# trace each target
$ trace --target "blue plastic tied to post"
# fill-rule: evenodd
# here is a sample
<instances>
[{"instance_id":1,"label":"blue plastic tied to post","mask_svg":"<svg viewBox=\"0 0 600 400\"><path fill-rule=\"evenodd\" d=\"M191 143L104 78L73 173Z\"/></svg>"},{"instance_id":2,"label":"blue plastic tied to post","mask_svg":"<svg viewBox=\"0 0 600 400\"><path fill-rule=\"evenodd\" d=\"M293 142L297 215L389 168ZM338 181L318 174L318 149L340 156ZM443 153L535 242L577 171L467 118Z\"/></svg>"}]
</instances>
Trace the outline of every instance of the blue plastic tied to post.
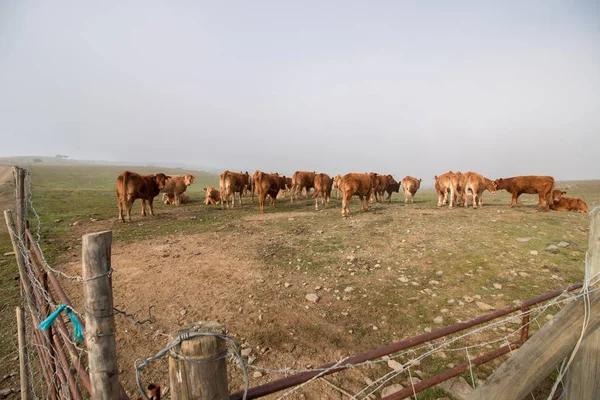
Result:
<instances>
[{"instance_id":1,"label":"blue plastic tied to post","mask_svg":"<svg viewBox=\"0 0 600 400\"><path fill-rule=\"evenodd\" d=\"M73 335L74 340L80 343L84 340L81 324L80 323L72 309L72 308L64 304L60 304L55 311L46 318L43 322L39 324L38 328L44 331L48 330L58 316L62 311L66 311L73 325L74 330Z\"/></svg>"}]
</instances>

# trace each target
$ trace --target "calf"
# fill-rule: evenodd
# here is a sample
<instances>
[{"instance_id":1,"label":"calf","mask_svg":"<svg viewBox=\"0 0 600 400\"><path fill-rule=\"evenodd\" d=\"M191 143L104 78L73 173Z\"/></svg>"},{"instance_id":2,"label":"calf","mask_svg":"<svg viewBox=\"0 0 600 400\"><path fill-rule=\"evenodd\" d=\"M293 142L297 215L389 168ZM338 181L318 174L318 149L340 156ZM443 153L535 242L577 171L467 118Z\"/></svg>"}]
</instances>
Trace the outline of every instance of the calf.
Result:
<instances>
[{"instance_id":1,"label":"calf","mask_svg":"<svg viewBox=\"0 0 600 400\"><path fill-rule=\"evenodd\" d=\"M400 186L401 186L400 182L395 181L395 179L390 175L388 175L388 180L387 185L385 190L388 194L387 198L388 202L391 202L391 197L393 192L395 192L399 193Z\"/></svg>"},{"instance_id":2,"label":"calf","mask_svg":"<svg viewBox=\"0 0 600 400\"><path fill-rule=\"evenodd\" d=\"M177 204L175 202L175 197L166 193L163 193L162 199L164 203L164 204L171 205ZM187 193L183 193L179 195L179 201L181 204L185 204L189 203L190 199L189 195L185 194Z\"/></svg>"},{"instance_id":3,"label":"calf","mask_svg":"<svg viewBox=\"0 0 600 400\"><path fill-rule=\"evenodd\" d=\"M463 175L464 177L464 184L463 191L464 195L468 197L469 190L472 193L473 207L475 209L479 206L483 205L482 195L484 190L488 190L491 194L496 192L496 184L492 181L475 172L468 172ZM465 198L464 206L467 207L467 202Z\"/></svg>"},{"instance_id":4,"label":"calf","mask_svg":"<svg viewBox=\"0 0 600 400\"><path fill-rule=\"evenodd\" d=\"M455 195L453 187L453 182L456 182L455 172L450 171L439 176L435 176L435 182L436 192L438 196L438 207L445 205L448 200L448 196L450 195L450 208L452 208Z\"/></svg>"},{"instance_id":5,"label":"calf","mask_svg":"<svg viewBox=\"0 0 600 400\"><path fill-rule=\"evenodd\" d=\"M417 179L411 176L407 176L402 179L402 184L404 195L404 201L406 205L408 202L408 198L410 197L412 203L414 204L414 196L420 187L420 182L421 184L422 179Z\"/></svg>"},{"instance_id":6,"label":"calf","mask_svg":"<svg viewBox=\"0 0 600 400\"><path fill-rule=\"evenodd\" d=\"M555 184L554 178L550 176L516 176L518 177L505 178L501 178L494 181L498 190L502 190L503 189L512 194L512 197L510 207L512 208L515 204L520 207L521 203L518 201L518 197L522 194L538 194L539 200L535 211L539 211L545 200L546 204L545 211L548 211L552 202L552 194Z\"/></svg>"},{"instance_id":7,"label":"calf","mask_svg":"<svg viewBox=\"0 0 600 400\"><path fill-rule=\"evenodd\" d=\"M272 207L275 207L275 200L280 189L281 185L285 185L285 177L280 177L277 173L273 174L269 174L257 171L256 175L256 179L254 184L258 198L260 207L260 212L264 214L264 208L266 197L269 196L271 197L271 203Z\"/></svg>"},{"instance_id":8,"label":"calf","mask_svg":"<svg viewBox=\"0 0 600 400\"><path fill-rule=\"evenodd\" d=\"M119 221L124 222L123 212L126 210L127 216L127 222L131 222L131 211L133 204L136 199L141 199L142 205L141 215L146 217L146 200L148 204L150 215L154 216L153 209L153 200L165 186L170 177L162 173L147 175L141 175L134 172L125 171L118 176L116 183L116 192L118 200Z\"/></svg>"},{"instance_id":9,"label":"calf","mask_svg":"<svg viewBox=\"0 0 600 400\"><path fill-rule=\"evenodd\" d=\"M372 195L374 185L373 178L367 174L355 173L349 173L342 177L339 182L339 187L342 193L342 217L349 215L350 213L349 203L353 195L358 195L361 201L361 207L362 211L368 211L369 200Z\"/></svg>"},{"instance_id":10,"label":"calf","mask_svg":"<svg viewBox=\"0 0 600 400\"><path fill-rule=\"evenodd\" d=\"M373 196L377 202L383 202L383 194L387 186L387 179L385 175L381 175L373 172L369 174L373 182L373 191L369 202L373 202Z\"/></svg>"},{"instance_id":11,"label":"calf","mask_svg":"<svg viewBox=\"0 0 600 400\"><path fill-rule=\"evenodd\" d=\"M306 198L308 198L310 190L314 187L315 172L301 171L296 171L292 178L292 188L290 194L292 204L294 200L294 195L300 193L304 190L306 191Z\"/></svg>"},{"instance_id":12,"label":"calf","mask_svg":"<svg viewBox=\"0 0 600 400\"><path fill-rule=\"evenodd\" d=\"M572 211L580 213L588 213L588 204L583 200L578 198L566 197L563 196L568 192L557 190L553 190L553 201L550 207L551 210L560 211Z\"/></svg>"},{"instance_id":13,"label":"calf","mask_svg":"<svg viewBox=\"0 0 600 400\"><path fill-rule=\"evenodd\" d=\"M339 195L341 194L341 190L339 188L339 184L341 177L340 173L333 178L333 189L335 190L336 194L336 199L339 199Z\"/></svg>"},{"instance_id":14,"label":"calf","mask_svg":"<svg viewBox=\"0 0 600 400\"><path fill-rule=\"evenodd\" d=\"M181 204L180 197L187 189L187 187L194 183L195 183L195 176L190 174L186 174L182 176L172 176L166 184L163 190L169 199L172 198L174 202L168 204L174 204L177 206Z\"/></svg>"},{"instance_id":15,"label":"calf","mask_svg":"<svg viewBox=\"0 0 600 400\"><path fill-rule=\"evenodd\" d=\"M314 192L315 206L315 210L318 211L318 198L320 194L322 198L322 203L326 207L330 200L331 191L332 189L333 181L330 176L324 173L320 173L315 175L314 184L315 194Z\"/></svg>"},{"instance_id":16,"label":"calf","mask_svg":"<svg viewBox=\"0 0 600 400\"><path fill-rule=\"evenodd\" d=\"M209 187L204 187L203 189L206 193L206 195L204 203L206 205L212 204L213 205L217 205L221 200L220 191L215 188L211 186L207 186Z\"/></svg>"},{"instance_id":17,"label":"calf","mask_svg":"<svg viewBox=\"0 0 600 400\"><path fill-rule=\"evenodd\" d=\"M220 176L221 207L224 208L223 205L224 201L227 208L229 208L229 198L232 197L232 207L235 207L235 194L237 193L239 197L240 206L243 206L242 195L247 186L250 186L250 177L248 172L242 173L243 172L237 173L226 170Z\"/></svg>"}]
</instances>

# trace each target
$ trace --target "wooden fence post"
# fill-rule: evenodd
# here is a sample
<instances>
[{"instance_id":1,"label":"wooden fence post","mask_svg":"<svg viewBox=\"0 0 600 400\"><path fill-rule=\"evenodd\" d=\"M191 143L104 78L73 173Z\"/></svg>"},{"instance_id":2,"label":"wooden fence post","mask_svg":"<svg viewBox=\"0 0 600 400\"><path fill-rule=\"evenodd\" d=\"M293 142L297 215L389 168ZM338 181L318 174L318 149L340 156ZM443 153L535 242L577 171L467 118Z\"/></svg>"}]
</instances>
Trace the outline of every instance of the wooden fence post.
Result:
<instances>
[{"instance_id":1,"label":"wooden fence post","mask_svg":"<svg viewBox=\"0 0 600 400\"><path fill-rule=\"evenodd\" d=\"M25 194L26 191L25 186L25 182L26 170L15 166L14 169L16 173L16 203L17 201L15 213L17 218L16 224L17 226L17 234L20 239L25 243L26 243L25 233L27 216L27 208Z\"/></svg>"},{"instance_id":2,"label":"wooden fence post","mask_svg":"<svg viewBox=\"0 0 600 400\"><path fill-rule=\"evenodd\" d=\"M92 399L118 399L120 395L116 346L115 326L113 310L111 267L111 253L112 231L105 231L84 235L82 239L82 274L84 281L84 307L86 319L86 334L89 363L89 373L92 391Z\"/></svg>"},{"instance_id":3,"label":"wooden fence post","mask_svg":"<svg viewBox=\"0 0 600 400\"><path fill-rule=\"evenodd\" d=\"M216 336L199 336L185 340L173 349L176 357L170 353L169 362L169 371L171 391L171 399L176 400L192 399L197 400L228 399L227 362L226 364L227 345L224 339ZM199 322L172 334L173 338L185 333L204 332L223 333L223 327L215 322Z\"/></svg>"},{"instance_id":4,"label":"wooden fence post","mask_svg":"<svg viewBox=\"0 0 600 400\"><path fill-rule=\"evenodd\" d=\"M566 381L566 387L565 389L566 399L600 399L600 328L593 332L590 332L582 342L569 369ZM587 258L587 280L591 279L595 275L600 274L600 210L592 211Z\"/></svg>"},{"instance_id":5,"label":"wooden fence post","mask_svg":"<svg viewBox=\"0 0 600 400\"><path fill-rule=\"evenodd\" d=\"M23 311L21 307L16 307L16 315L18 334L18 344L19 356L20 376L21 398L23 400L28 400L32 398L31 395L29 381L29 369L26 360L26 343L25 324Z\"/></svg>"}]
</instances>

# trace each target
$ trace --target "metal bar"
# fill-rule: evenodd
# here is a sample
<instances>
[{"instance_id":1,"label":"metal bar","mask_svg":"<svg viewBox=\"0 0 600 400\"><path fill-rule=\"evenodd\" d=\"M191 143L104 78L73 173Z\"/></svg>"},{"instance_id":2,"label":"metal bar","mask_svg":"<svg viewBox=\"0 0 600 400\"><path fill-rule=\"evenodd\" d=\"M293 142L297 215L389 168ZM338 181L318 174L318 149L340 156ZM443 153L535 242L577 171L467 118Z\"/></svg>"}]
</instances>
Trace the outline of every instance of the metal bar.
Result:
<instances>
[{"instance_id":1,"label":"metal bar","mask_svg":"<svg viewBox=\"0 0 600 400\"><path fill-rule=\"evenodd\" d=\"M477 366L488 362L518 348L522 343L514 343L502 347L496 350L489 352L466 363L464 363L454 368L408 387L383 398L382 400L400 400L431 387L460 374L468 370L472 366Z\"/></svg>"},{"instance_id":2,"label":"metal bar","mask_svg":"<svg viewBox=\"0 0 600 400\"><path fill-rule=\"evenodd\" d=\"M543 302L560 295L565 291L572 291L582 287L582 283L573 285L565 289L553 291L537 297L527 300L518 306L510 306L488 314L480 316L469 321L463 322L445 327L435 331L417 336L357 355L346 360L345 364L355 364L370 360L372 360L428 342L472 327L495 319L517 311L522 307L528 307ZM325 376L343 370L343 366L329 370L324 372L319 370L330 368L336 364L331 363L318 368L316 371L305 372L301 373L252 388L248 390L247 399L253 399L265 396L297 385L305 382L318 375ZM241 400L243 396L243 390L231 395L229 400Z\"/></svg>"},{"instance_id":3,"label":"metal bar","mask_svg":"<svg viewBox=\"0 0 600 400\"><path fill-rule=\"evenodd\" d=\"M81 400L82 398L73 373L70 367L69 363L63 350L61 344L59 336L55 335L53 337L58 356L61 363L63 367L64 372L66 373L68 385L72 396L75 400Z\"/></svg>"}]
</instances>

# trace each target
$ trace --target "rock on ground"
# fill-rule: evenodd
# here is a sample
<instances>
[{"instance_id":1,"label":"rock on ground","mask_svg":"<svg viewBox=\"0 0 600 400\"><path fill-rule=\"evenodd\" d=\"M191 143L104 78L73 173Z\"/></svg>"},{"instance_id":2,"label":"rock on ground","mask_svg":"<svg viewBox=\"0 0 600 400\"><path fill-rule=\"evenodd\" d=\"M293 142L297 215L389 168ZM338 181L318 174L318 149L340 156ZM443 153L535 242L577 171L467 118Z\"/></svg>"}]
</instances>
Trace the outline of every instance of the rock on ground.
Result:
<instances>
[{"instance_id":1,"label":"rock on ground","mask_svg":"<svg viewBox=\"0 0 600 400\"><path fill-rule=\"evenodd\" d=\"M450 395L457 400L467 400L473 391L473 389L467 382L463 377L454 377L437 385Z\"/></svg>"},{"instance_id":2,"label":"rock on ground","mask_svg":"<svg viewBox=\"0 0 600 400\"><path fill-rule=\"evenodd\" d=\"M384 388L383 389L381 394L382 398L386 397L394 393L398 392L405 388L400 384L393 384L395 385L391 385Z\"/></svg>"},{"instance_id":3,"label":"rock on ground","mask_svg":"<svg viewBox=\"0 0 600 400\"><path fill-rule=\"evenodd\" d=\"M317 295L312 293L310 294L308 294L304 297L309 301L315 303L317 303L320 299L321 298Z\"/></svg>"},{"instance_id":4,"label":"rock on ground","mask_svg":"<svg viewBox=\"0 0 600 400\"><path fill-rule=\"evenodd\" d=\"M494 307L485 303L481 302L476 302L476 305L482 310L486 311L493 310L494 308Z\"/></svg>"}]
</instances>

